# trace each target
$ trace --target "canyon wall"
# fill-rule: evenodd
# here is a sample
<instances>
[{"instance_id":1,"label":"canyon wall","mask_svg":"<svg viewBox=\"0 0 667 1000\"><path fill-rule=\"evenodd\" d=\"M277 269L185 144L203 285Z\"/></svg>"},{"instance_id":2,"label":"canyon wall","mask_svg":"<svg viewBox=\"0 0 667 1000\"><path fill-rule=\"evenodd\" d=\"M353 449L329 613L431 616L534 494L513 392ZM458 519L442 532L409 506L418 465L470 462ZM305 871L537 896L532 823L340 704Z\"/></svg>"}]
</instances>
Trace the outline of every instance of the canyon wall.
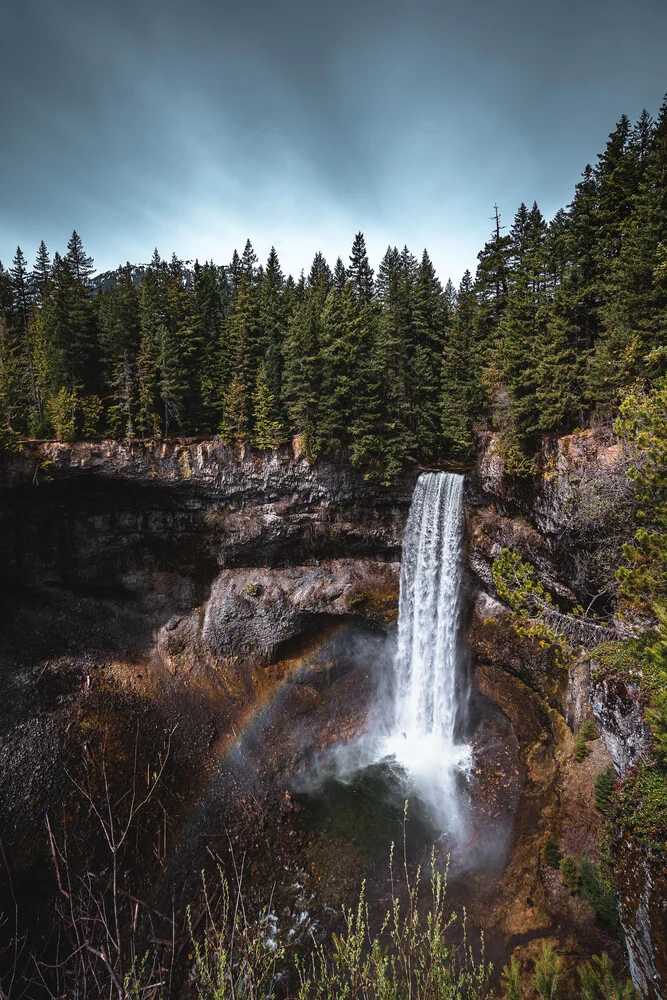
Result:
<instances>
[{"instance_id":1,"label":"canyon wall","mask_svg":"<svg viewBox=\"0 0 667 1000\"><path fill-rule=\"evenodd\" d=\"M2 458L0 470L0 587L5 607L0 668L11 696L0 709L6 765L0 789L7 803L4 835L10 839L39 824L38 807L31 816L13 800L30 772L34 801L57 798L63 786L43 758L63 752L68 713L56 724L53 706L80 703L90 690L127 689L149 700L165 696L194 698L195 688L224 706L213 727L220 738L240 724L246 710L291 670L304 670L304 651L334 630L350 625L389 636L396 616L402 534L418 469L409 470L393 487L383 487L352 468L344 454L309 463L296 444L269 454L225 447L219 439L158 442L34 442ZM508 720L520 757L512 779L522 800L504 871L492 890L480 891L481 905L510 948L531 949L520 942L547 936L559 921L582 937L589 949L611 947L587 905L566 898L558 875L539 864L545 837L555 835L567 851L598 860L601 820L592 803L593 775L610 761L622 776L646 746L647 735L634 691L623 690L620 678L591 680L590 657L584 651L568 671L558 666L548 652L518 636L493 587L492 564L504 547L520 551L562 608L588 601L627 535L631 503L623 449L607 428L545 441L538 476L526 480L508 475L492 434L481 436L478 461L468 472L465 486L467 625L479 694ZM651 869L638 843L614 843L621 911L635 981L647 997L664 998L666 948L662 919L667 888ZM574 763L572 731L593 711L602 735L585 765ZM44 690L45 681L72 675L70 686ZM205 723L189 748L195 760Z\"/></svg>"}]
</instances>

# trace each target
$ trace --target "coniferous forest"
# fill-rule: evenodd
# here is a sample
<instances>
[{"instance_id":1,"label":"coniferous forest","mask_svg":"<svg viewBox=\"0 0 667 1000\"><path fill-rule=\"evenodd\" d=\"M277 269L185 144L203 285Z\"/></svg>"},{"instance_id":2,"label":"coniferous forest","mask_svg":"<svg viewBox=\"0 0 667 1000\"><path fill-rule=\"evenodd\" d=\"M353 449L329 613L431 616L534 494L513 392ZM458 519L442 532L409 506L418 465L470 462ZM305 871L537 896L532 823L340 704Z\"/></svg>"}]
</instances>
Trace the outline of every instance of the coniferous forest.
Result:
<instances>
[{"instance_id":1,"label":"coniferous forest","mask_svg":"<svg viewBox=\"0 0 667 1000\"><path fill-rule=\"evenodd\" d=\"M75 231L62 254L40 245L32 268L20 247L8 269L0 265L0 444L7 448L26 437L54 437L65 441L100 435L128 438L219 433L226 442L246 442L266 450L299 433L310 457L348 447L353 463L388 482L407 462L433 463L444 458L465 458L472 446L474 425L486 424L499 431L508 469L529 474L540 436L613 418L624 395L639 384L647 389L665 374L667 311L667 98L654 119L644 110L635 125L622 115L594 166L586 166L569 205L547 222L537 203L520 205L510 223L495 207L489 239L479 253L476 272L466 271L458 288L439 280L427 251L416 257L408 248L389 247L374 273L361 232L355 236L347 267L339 257L332 268L320 252L297 280L284 274L274 249L262 265L249 242L227 265L161 259L156 250L148 268L119 267L113 280L95 287L93 262Z\"/></svg>"}]
</instances>

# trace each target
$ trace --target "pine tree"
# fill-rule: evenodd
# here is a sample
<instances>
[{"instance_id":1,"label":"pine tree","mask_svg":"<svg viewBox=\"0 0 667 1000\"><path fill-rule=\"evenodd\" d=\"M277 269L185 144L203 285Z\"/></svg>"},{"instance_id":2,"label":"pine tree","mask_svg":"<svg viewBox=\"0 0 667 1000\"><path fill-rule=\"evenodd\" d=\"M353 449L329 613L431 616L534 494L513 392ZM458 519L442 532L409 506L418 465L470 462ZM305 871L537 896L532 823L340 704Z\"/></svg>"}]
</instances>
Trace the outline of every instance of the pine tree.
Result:
<instances>
[{"instance_id":1,"label":"pine tree","mask_svg":"<svg viewBox=\"0 0 667 1000\"><path fill-rule=\"evenodd\" d=\"M227 444L242 443L246 440L248 429L248 402L245 387L238 377L234 377L227 390L224 397L223 416L220 428L220 434L223 441Z\"/></svg>"},{"instance_id":2,"label":"pine tree","mask_svg":"<svg viewBox=\"0 0 667 1000\"><path fill-rule=\"evenodd\" d=\"M544 303L538 323L538 332L535 341L535 402L538 415L537 426L542 431L569 431L578 419L583 424L582 395L578 378L578 361L576 353L576 343L577 331L561 289L556 292L555 300L548 309Z\"/></svg>"},{"instance_id":3,"label":"pine tree","mask_svg":"<svg viewBox=\"0 0 667 1000\"><path fill-rule=\"evenodd\" d=\"M420 454L427 463L435 460L441 449L441 365L446 317L442 289L428 254L425 250L412 282L409 267L403 262L405 279L412 287L412 346L408 356L408 395L410 411L410 429Z\"/></svg>"},{"instance_id":4,"label":"pine tree","mask_svg":"<svg viewBox=\"0 0 667 1000\"><path fill-rule=\"evenodd\" d=\"M66 258L68 262L75 281L83 286L87 285L91 275L94 271L94 259L86 254L81 240L76 231L73 232L67 245L67 253Z\"/></svg>"},{"instance_id":5,"label":"pine tree","mask_svg":"<svg viewBox=\"0 0 667 1000\"><path fill-rule=\"evenodd\" d=\"M608 815L611 809L615 787L615 776L611 769L608 767L597 773L594 783L594 798L596 806L604 815Z\"/></svg>"},{"instance_id":6,"label":"pine tree","mask_svg":"<svg viewBox=\"0 0 667 1000\"><path fill-rule=\"evenodd\" d=\"M42 304L46 286L50 276L51 270L51 266L50 257L46 245L42 239L37 252L35 265L30 278L30 284L32 292L38 304Z\"/></svg>"},{"instance_id":7,"label":"pine tree","mask_svg":"<svg viewBox=\"0 0 667 1000\"><path fill-rule=\"evenodd\" d=\"M490 239L478 255L478 265L475 281L475 292L477 303L474 334L470 336L471 350L474 346L474 368L480 374L476 396L477 409L481 411L488 405L483 391L481 373L491 364L491 354L498 337L498 331L506 309L509 289L510 269L511 238L509 234L504 235L498 206L494 205L494 228Z\"/></svg>"},{"instance_id":8,"label":"pine tree","mask_svg":"<svg viewBox=\"0 0 667 1000\"><path fill-rule=\"evenodd\" d=\"M548 837L545 843L544 850L544 861L549 867L558 869L560 865L561 855L556 840L552 837Z\"/></svg>"},{"instance_id":9,"label":"pine tree","mask_svg":"<svg viewBox=\"0 0 667 1000\"><path fill-rule=\"evenodd\" d=\"M276 449L281 442L283 431L281 424L272 417L275 410L275 405L266 376L264 363L262 361L258 369L253 396L253 430L251 440L252 445L261 450Z\"/></svg>"},{"instance_id":10,"label":"pine tree","mask_svg":"<svg viewBox=\"0 0 667 1000\"><path fill-rule=\"evenodd\" d=\"M333 288L339 293L341 293L347 281L347 273L342 259L338 257L334 268L333 277Z\"/></svg>"},{"instance_id":11,"label":"pine tree","mask_svg":"<svg viewBox=\"0 0 667 1000\"><path fill-rule=\"evenodd\" d=\"M0 315L0 452L11 447L16 441L24 415L25 404L21 383L21 370L19 346L9 330L5 318Z\"/></svg>"},{"instance_id":12,"label":"pine tree","mask_svg":"<svg viewBox=\"0 0 667 1000\"><path fill-rule=\"evenodd\" d=\"M546 320L547 277L545 268L546 224L536 203L529 212L523 203L515 216L511 234L512 246L510 295L499 331L498 363L503 383L509 394L509 426L505 430L506 436L521 448L529 449L534 446L539 418L537 409L535 356L537 339Z\"/></svg>"},{"instance_id":13,"label":"pine tree","mask_svg":"<svg viewBox=\"0 0 667 1000\"><path fill-rule=\"evenodd\" d=\"M317 251L313 260L307 281L308 287L313 290L318 289L324 299L332 286L333 276L324 256L320 251Z\"/></svg>"},{"instance_id":14,"label":"pine tree","mask_svg":"<svg viewBox=\"0 0 667 1000\"><path fill-rule=\"evenodd\" d=\"M572 895L576 895L580 889L580 878L579 869L576 862L572 856L564 855L560 862L560 871L564 886Z\"/></svg>"},{"instance_id":15,"label":"pine tree","mask_svg":"<svg viewBox=\"0 0 667 1000\"><path fill-rule=\"evenodd\" d=\"M13 293L13 333L21 359L22 377L28 387L28 398L26 402L30 412L25 414L27 424L41 423L43 416L43 401L38 389L29 331L29 322L32 309L29 286L29 280L25 258L18 246L10 273Z\"/></svg>"},{"instance_id":16,"label":"pine tree","mask_svg":"<svg viewBox=\"0 0 667 1000\"><path fill-rule=\"evenodd\" d=\"M373 275L374 273L369 264L364 236L360 231L355 237L350 257L350 264L347 270L347 278L351 282L357 301L360 305L370 305L374 292Z\"/></svg>"},{"instance_id":17,"label":"pine tree","mask_svg":"<svg viewBox=\"0 0 667 1000\"><path fill-rule=\"evenodd\" d=\"M261 343L264 354L266 378L273 401L274 410L273 417L277 419L282 386L283 368L283 345L286 333L287 321L286 308L283 296L285 281L276 250L273 246L270 251L259 292L259 325L261 332Z\"/></svg>"},{"instance_id":18,"label":"pine tree","mask_svg":"<svg viewBox=\"0 0 667 1000\"><path fill-rule=\"evenodd\" d=\"M320 414L320 392L322 380L318 322L318 317L311 297L300 296L297 291L297 304L289 323L283 348L284 360L283 396L294 432L304 435L306 453L315 458L319 447L318 419Z\"/></svg>"},{"instance_id":19,"label":"pine tree","mask_svg":"<svg viewBox=\"0 0 667 1000\"><path fill-rule=\"evenodd\" d=\"M116 284L101 297L99 311L100 346L106 358L107 372L106 380L112 400L108 415L109 424L114 434L122 434L128 437L135 436L135 426L138 382L137 359L140 345L141 333L139 310L139 296L133 282L130 263L124 268L119 268Z\"/></svg>"},{"instance_id":20,"label":"pine tree","mask_svg":"<svg viewBox=\"0 0 667 1000\"><path fill-rule=\"evenodd\" d=\"M471 275L468 269L464 274L456 299L456 308L446 331L441 363L440 414L442 439L447 452L454 455L464 455L472 445L471 421L473 412L472 403L479 373L471 369L471 345L473 341L477 316L477 300Z\"/></svg>"},{"instance_id":21,"label":"pine tree","mask_svg":"<svg viewBox=\"0 0 667 1000\"><path fill-rule=\"evenodd\" d=\"M579 731L575 740L574 751L574 755L577 762L580 763L588 756L589 751L585 737L583 733Z\"/></svg>"}]
</instances>

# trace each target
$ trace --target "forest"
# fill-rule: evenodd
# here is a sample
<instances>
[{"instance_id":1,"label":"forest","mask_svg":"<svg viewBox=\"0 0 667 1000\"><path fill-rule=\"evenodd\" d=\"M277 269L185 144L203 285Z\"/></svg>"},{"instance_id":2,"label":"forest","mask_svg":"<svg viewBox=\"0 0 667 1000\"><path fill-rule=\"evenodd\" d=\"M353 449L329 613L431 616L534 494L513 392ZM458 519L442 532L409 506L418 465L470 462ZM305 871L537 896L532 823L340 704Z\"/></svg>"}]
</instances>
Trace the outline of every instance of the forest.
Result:
<instances>
[{"instance_id":1,"label":"forest","mask_svg":"<svg viewBox=\"0 0 667 1000\"><path fill-rule=\"evenodd\" d=\"M108 435L119 438L219 434L227 442L247 442L259 449L271 449L298 433L310 458L346 447L355 465L388 482L408 463L466 457L473 448L475 426L490 425L498 432L508 470L530 475L540 436L613 419L627 393L655 385L665 373L667 310L667 98L654 118L644 110L635 125L622 115L594 166L586 166L569 205L547 221L536 203L520 205L510 226L504 226L496 205L490 238L479 253L476 272L466 271L458 288L441 284L426 249L419 258L405 248L389 247L374 274L362 232L355 236L347 268L339 257L332 269L320 252L298 279L283 274L275 248L262 266L249 240L227 265L162 260L156 249L148 267L119 267L112 281L94 287L94 263L75 230L63 255L40 244L32 269L20 247L8 269L0 265L0 447L10 448L25 437L72 439Z\"/></svg>"}]
</instances>

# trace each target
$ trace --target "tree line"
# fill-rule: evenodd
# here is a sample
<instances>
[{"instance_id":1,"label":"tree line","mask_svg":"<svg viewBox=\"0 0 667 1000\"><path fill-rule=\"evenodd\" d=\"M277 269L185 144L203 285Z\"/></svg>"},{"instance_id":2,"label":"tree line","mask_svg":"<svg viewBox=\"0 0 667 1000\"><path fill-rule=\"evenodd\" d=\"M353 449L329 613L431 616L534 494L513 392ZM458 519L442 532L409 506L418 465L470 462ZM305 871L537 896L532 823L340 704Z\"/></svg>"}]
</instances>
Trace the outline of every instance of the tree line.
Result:
<instances>
[{"instance_id":1,"label":"tree line","mask_svg":"<svg viewBox=\"0 0 667 1000\"><path fill-rule=\"evenodd\" d=\"M408 462L432 463L470 454L478 424L497 429L506 460L513 471L528 473L541 436L612 419L627 392L656 384L665 373L667 313L667 97L654 120L645 110L634 125L622 115L595 166L587 165L570 204L547 222L536 203L520 205L509 228L503 226L496 206L490 238L479 253L475 275L467 270L458 288L441 284L426 249L419 259L406 248L388 247L375 275L369 263L363 233L356 234L347 267L339 257L332 269L319 251L306 275L285 277L274 248L260 265L249 240L228 266L196 262L191 274L175 256L165 262L156 250L139 283L129 264L120 268L107 291L92 290L93 262L75 231L64 254L50 254L42 241L31 269L20 247L7 271L0 263L0 446L9 447L25 436L69 439L104 434L121 437L220 433L226 442L248 442L260 449L272 448L298 433L310 457L347 447L354 463L389 480Z\"/></svg>"}]
</instances>

